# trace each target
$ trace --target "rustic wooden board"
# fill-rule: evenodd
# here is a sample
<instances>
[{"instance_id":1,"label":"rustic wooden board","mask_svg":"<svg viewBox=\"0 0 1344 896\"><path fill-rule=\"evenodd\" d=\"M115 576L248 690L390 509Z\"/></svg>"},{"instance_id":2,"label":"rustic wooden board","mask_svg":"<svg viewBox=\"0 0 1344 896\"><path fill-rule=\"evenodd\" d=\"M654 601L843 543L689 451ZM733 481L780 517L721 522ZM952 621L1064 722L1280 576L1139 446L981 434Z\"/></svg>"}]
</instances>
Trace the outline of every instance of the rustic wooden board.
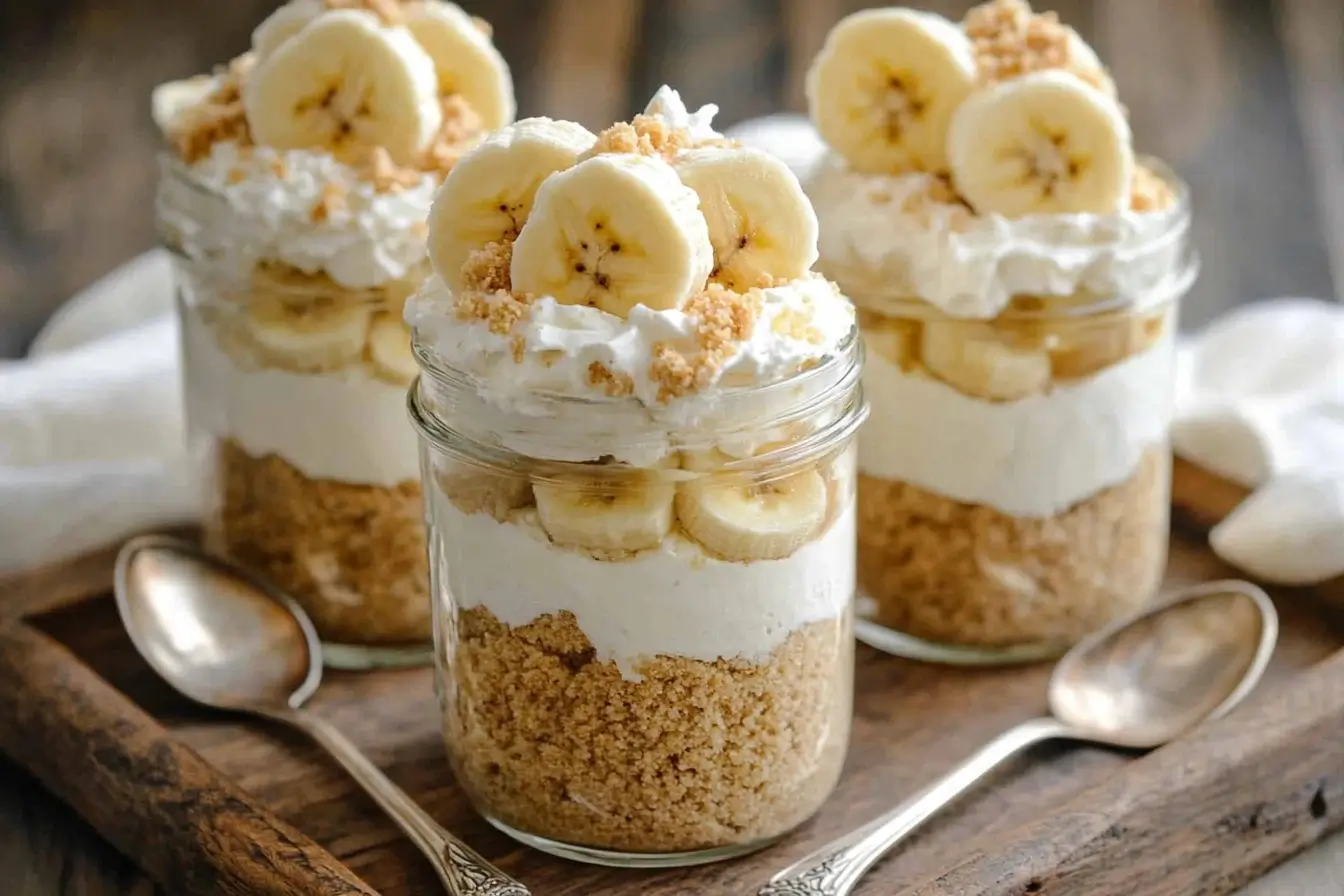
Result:
<instances>
[{"instance_id":1,"label":"rustic wooden board","mask_svg":"<svg viewBox=\"0 0 1344 896\"><path fill-rule=\"evenodd\" d=\"M67 582L53 569L18 592L42 615L0 623L0 747L160 880L168 893L379 893L391 896L438 892L434 877L407 842L316 748L287 731L203 712L170 692L138 658L122 631L96 566L105 559L72 565ZM1344 689L1344 613L1306 592L1276 593L1283 624L1280 646L1263 687L1241 711L1140 759L1086 747L1046 746L1014 764L876 869L859 892L929 896L1017 896L1024 893L1142 894L1153 896L1227 893L1344 824L1344 740L1338 737ZM573 865L521 848L476 817L446 771L428 670L331 676L313 707L342 728L436 817L542 895L753 893L772 871L887 808L1005 727L1042 711L1048 666L962 671L902 661L860 648L853 749L838 791L814 821L776 848L734 863L678 871L628 872ZM1180 515L1212 523L1239 500L1239 493L1182 465L1175 488ZM1235 575L1193 538L1174 541L1168 586Z\"/></svg>"}]
</instances>

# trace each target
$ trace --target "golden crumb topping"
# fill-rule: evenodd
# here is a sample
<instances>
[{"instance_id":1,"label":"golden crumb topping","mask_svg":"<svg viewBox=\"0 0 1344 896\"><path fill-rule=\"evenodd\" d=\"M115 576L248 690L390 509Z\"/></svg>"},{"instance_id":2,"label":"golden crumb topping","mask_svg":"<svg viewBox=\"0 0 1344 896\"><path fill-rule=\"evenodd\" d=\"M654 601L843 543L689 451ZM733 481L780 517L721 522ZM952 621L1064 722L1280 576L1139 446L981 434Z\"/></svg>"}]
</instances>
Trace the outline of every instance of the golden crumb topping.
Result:
<instances>
[{"instance_id":1,"label":"golden crumb topping","mask_svg":"<svg viewBox=\"0 0 1344 896\"><path fill-rule=\"evenodd\" d=\"M594 145L581 156L581 160L605 154L641 155L661 158L669 161L680 153L690 149L708 146L738 146L741 142L720 138L698 139L691 136L686 130L673 127L660 117L640 113L629 122L620 122L612 125L600 133Z\"/></svg>"},{"instance_id":2,"label":"golden crumb topping","mask_svg":"<svg viewBox=\"0 0 1344 896\"><path fill-rule=\"evenodd\" d=\"M1176 203L1176 192L1167 181L1141 162L1135 168L1131 190L1131 210L1137 212L1158 212L1169 208Z\"/></svg>"},{"instance_id":3,"label":"golden crumb topping","mask_svg":"<svg viewBox=\"0 0 1344 896\"><path fill-rule=\"evenodd\" d=\"M695 323L694 346L688 349L681 349L666 343L655 344L652 349L653 359L650 366L650 379L659 385L658 401L666 401L698 391L711 385L724 365L736 351L738 345L750 337L761 309L762 300L759 288L740 294L718 284L712 284L686 301L682 309Z\"/></svg>"},{"instance_id":4,"label":"golden crumb topping","mask_svg":"<svg viewBox=\"0 0 1344 896\"><path fill-rule=\"evenodd\" d=\"M489 242L485 246L470 253L463 265L461 272L463 289L467 291L493 292L498 291L512 291L511 274L513 240L506 240L496 242Z\"/></svg>"},{"instance_id":5,"label":"golden crumb topping","mask_svg":"<svg viewBox=\"0 0 1344 896\"><path fill-rule=\"evenodd\" d=\"M347 209L347 190L342 186L335 183L327 183L323 187L318 200L313 207L311 214L311 221L316 224L324 222L334 215L343 212Z\"/></svg>"},{"instance_id":6,"label":"golden crumb topping","mask_svg":"<svg viewBox=\"0 0 1344 896\"><path fill-rule=\"evenodd\" d=\"M600 389L609 397L624 397L634 394L634 380L627 374L614 372L601 362L594 361L589 366L587 370L589 384Z\"/></svg>"},{"instance_id":7,"label":"golden crumb topping","mask_svg":"<svg viewBox=\"0 0 1344 896\"><path fill-rule=\"evenodd\" d=\"M246 71L250 66L250 57L248 63L241 63L237 60L223 73L217 86L201 103L184 110L167 135L169 142L181 158L191 164L208 155L216 142L231 140L243 147L251 146L252 142L243 106L241 90Z\"/></svg>"},{"instance_id":8,"label":"golden crumb topping","mask_svg":"<svg viewBox=\"0 0 1344 896\"><path fill-rule=\"evenodd\" d=\"M963 22L965 32L971 40L981 83L992 84L1041 70L1062 70L1070 72L1092 86L1107 93L1114 93L1114 86L1108 74L1086 55L1082 42L1073 30L1061 23L1054 12L1034 13L1026 0L991 0L968 11Z\"/></svg>"}]
</instances>

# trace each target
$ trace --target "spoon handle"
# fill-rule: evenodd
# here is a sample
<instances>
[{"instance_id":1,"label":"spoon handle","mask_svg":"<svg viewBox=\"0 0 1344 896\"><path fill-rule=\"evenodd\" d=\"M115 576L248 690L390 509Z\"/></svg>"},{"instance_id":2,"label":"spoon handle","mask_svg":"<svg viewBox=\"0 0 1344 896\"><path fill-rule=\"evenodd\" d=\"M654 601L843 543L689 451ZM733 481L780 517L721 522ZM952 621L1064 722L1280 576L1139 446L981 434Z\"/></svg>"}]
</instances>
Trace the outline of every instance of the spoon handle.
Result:
<instances>
[{"instance_id":1,"label":"spoon handle","mask_svg":"<svg viewBox=\"0 0 1344 896\"><path fill-rule=\"evenodd\" d=\"M1055 718L1045 717L1023 723L1003 733L925 790L859 829L837 839L778 873L758 892L758 896L847 896L865 873L889 851L929 818L968 790L1000 764L1028 747L1045 740L1072 736L1073 730Z\"/></svg>"},{"instance_id":2,"label":"spoon handle","mask_svg":"<svg viewBox=\"0 0 1344 896\"><path fill-rule=\"evenodd\" d=\"M531 896L528 889L498 869L464 843L440 826L370 761L359 749L334 727L316 716L297 709L277 717L306 732L332 756L380 806L417 846L432 864L450 896Z\"/></svg>"}]
</instances>

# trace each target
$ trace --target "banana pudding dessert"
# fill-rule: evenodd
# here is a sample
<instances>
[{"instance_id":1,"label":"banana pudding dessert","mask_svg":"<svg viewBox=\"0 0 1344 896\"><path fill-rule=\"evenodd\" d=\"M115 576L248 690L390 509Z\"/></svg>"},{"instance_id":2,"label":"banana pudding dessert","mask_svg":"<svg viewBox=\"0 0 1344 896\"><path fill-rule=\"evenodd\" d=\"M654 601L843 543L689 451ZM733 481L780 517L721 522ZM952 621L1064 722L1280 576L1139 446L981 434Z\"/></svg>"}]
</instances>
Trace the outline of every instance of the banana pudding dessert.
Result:
<instances>
[{"instance_id":1,"label":"banana pudding dessert","mask_svg":"<svg viewBox=\"0 0 1344 896\"><path fill-rule=\"evenodd\" d=\"M1111 76L1075 30L1021 0L996 0L971 9L962 23L902 8L867 9L837 23L807 75L810 115L830 150L806 184L820 220L820 270L837 281L858 307L867 353L863 383L873 416L858 440L860 636L885 649L928 659L971 662L1052 654L1153 597L1164 571L1168 531L1170 419L1176 306L1195 276L1186 189L1161 162L1135 155L1131 130Z\"/></svg>"},{"instance_id":2,"label":"banana pudding dessert","mask_svg":"<svg viewBox=\"0 0 1344 896\"><path fill-rule=\"evenodd\" d=\"M525 843L571 858L626 865L693 864L757 849L799 825L819 807L837 780L847 746L852 700L852 608L855 570L854 433L866 412L859 389L860 345L851 304L811 267L817 256L815 215L794 174L770 155L729 142L712 129L713 105L692 112L665 86L642 114L595 135L574 123L532 117L504 128L461 159L444 183L430 216L429 256L435 272L406 306L422 374L410 404L419 431L430 526L431 580L445 737L457 780L488 820Z\"/></svg>"},{"instance_id":3,"label":"banana pudding dessert","mask_svg":"<svg viewBox=\"0 0 1344 896\"><path fill-rule=\"evenodd\" d=\"M488 133L513 121L514 103L509 69L491 43L488 26L442 0L291 0L256 27L251 49L212 74L159 86L152 109L166 143L156 204L160 231L176 258L188 432L207 472L206 541L290 592L310 614L333 666L430 661L432 639L417 439L405 416L406 391L417 372L403 315L405 301L428 273L425 240L432 197L457 160Z\"/></svg>"}]
</instances>

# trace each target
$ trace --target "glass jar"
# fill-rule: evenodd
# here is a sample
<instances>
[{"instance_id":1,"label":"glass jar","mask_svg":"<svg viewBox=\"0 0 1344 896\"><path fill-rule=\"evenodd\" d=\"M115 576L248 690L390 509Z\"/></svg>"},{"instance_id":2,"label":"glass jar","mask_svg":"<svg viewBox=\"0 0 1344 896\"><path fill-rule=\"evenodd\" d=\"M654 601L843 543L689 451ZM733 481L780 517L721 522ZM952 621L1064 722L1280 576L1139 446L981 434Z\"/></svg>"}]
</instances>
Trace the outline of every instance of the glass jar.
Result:
<instances>
[{"instance_id":1,"label":"glass jar","mask_svg":"<svg viewBox=\"0 0 1344 896\"><path fill-rule=\"evenodd\" d=\"M173 214L159 217L164 240L175 255L188 439L202 470L207 509L203 530L206 546L239 562L292 595L306 609L324 643L327 664L344 668L426 663L432 658L431 621L418 458L414 432L405 419L405 393L417 372L401 307L424 275L422 270L372 288L353 289L258 253L246 243L247 218L178 163L167 162L163 172Z\"/></svg>"},{"instance_id":2,"label":"glass jar","mask_svg":"<svg viewBox=\"0 0 1344 896\"><path fill-rule=\"evenodd\" d=\"M852 709L855 531L853 434L867 412L859 389L860 340L851 334L841 354L780 384L728 393L695 434L658 432L637 400L540 397L515 413L484 402L468 376L442 366L417 344L423 373L410 398L411 415L421 435L421 460L428 511L438 684L448 755L458 783L490 822L527 845L564 857L603 864L650 867L695 864L739 855L772 843L811 816L835 787L847 748ZM551 460L556 457L602 457L597 461Z\"/></svg>"},{"instance_id":3,"label":"glass jar","mask_svg":"<svg viewBox=\"0 0 1344 896\"><path fill-rule=\"evenodd\" d=\"M918 298L848 292L859 306L868 359L863 380L873 417L859 438L859 638L881 649L919 659L959 663L1026 661L1059 655L1088 633L1138 609L1156 595L1164 577L1169 536L1170 460L1168 434L1174 396L1176 312L1199 267L1188 244L1189 212L1185 188L1173 179L1174 205L1147 223L1147 234L1099 262L1095 245L1029 245L1000 261L1003 281L1050 285L1055 263L1067 267L1067 291L1029 293L1013 289L1008 305L992 320L953 318ZM1095 269L1077 265L1090 257Z\"/></svg>"}]
</instances>

